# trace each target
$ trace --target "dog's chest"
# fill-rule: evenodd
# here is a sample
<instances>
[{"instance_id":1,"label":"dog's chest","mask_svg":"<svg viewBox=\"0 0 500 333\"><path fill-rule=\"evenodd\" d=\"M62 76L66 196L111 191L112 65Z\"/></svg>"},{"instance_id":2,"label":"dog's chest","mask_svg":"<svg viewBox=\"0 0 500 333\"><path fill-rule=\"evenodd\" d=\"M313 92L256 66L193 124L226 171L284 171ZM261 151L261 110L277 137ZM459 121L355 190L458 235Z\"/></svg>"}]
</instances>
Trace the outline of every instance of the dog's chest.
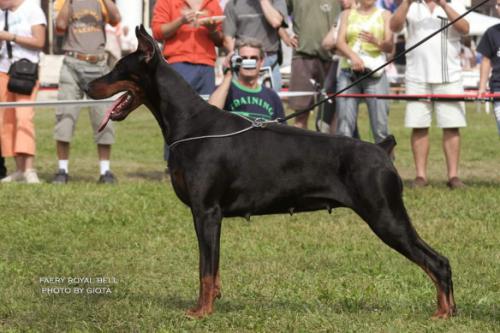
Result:
<instances>
[{"instance_id":1,"label":"dog's chest","mask_svg":"<svg viewBox=\"0 0 500 333\"><path fill-rule=\"evenodd\" d=\"M189 199L187 187L184 170L180 169L174 169L171 173L171 181L174 188L174 191L181 201L187 205L189 205Z\"/></svg>"}]
</instances>

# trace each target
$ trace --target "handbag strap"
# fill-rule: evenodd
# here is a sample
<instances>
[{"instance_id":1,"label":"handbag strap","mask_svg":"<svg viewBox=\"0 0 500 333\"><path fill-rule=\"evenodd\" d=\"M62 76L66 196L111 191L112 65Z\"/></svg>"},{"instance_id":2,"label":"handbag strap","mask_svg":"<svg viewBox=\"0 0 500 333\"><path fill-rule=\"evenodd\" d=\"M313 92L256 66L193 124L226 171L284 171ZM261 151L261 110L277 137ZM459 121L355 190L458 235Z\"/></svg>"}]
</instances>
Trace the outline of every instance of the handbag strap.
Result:
<instances>
[{"instance_id":1,"label":"handbag strap","mask_svg":"<svg viewBox=\"0 0 500 333\"><path fill-rule=\"evenodd\" d=\"M10 41L6 41L7 46L7 50L9 59L12 59L12 45ZM5 12L5 20L4 31L8 31L9 27L8 22L8 9L6 9Z\"/></svg>"}]
</instances>

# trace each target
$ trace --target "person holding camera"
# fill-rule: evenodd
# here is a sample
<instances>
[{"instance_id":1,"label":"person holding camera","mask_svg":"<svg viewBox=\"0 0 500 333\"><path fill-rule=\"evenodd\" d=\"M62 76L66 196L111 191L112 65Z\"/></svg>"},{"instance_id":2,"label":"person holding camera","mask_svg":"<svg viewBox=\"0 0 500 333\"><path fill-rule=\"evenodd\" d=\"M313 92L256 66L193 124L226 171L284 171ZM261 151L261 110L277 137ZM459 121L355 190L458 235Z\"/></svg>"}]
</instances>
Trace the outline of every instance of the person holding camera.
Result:
<instances>
[{"instance_id":1,"label":"person holding camera","mask_svg":"<svg viewBox=\"0 0 500 333\"><path fill-rule=\"evenodd\" d=\"M342 12L336 47L338 52L344 56L340 63L340 72L338 78L338 90L342 90L364 75L385 63L385 53L391 52L393 48L393 35L388 25L391 14L385 10L377 8L375 0L360 0L358 7L346 10ZM389 106L387 100L372 98L366 98L371 128L375 142L380 142L389 135L388 120ZM355 98L338 98L337 103L337 124L336 133L341 135L352 136L356 128L359 100ZM386 76L385 71L381 70L344 92L347 93L388 94L389 90L389 83Z\"/></svg>"},{"instance_id":2,"label":"person holding camera","mask_svg":"<svg viewBox=\"0 0 500 333\"><path fill-rule=\"evenodd\" d=\"M0 53L0 102L29 102L35 100L38 90L37 78L33 77L27 84L29 88L20 90L15 88L20 86L13 83L13 71L8 72L12 65L22 59L27 59L30 63L25 60L23 62L36 70L39 59L39 53L45 44L46 18L42 10L38 5L27 0L11 0L7 1L1 1L0 6L2 10L0 17L0 24L3 29L0 33L1 48ZM40 182L34 167L34 160L36 147L35 140L34 111L33 107L15 107L11 108L0 109L0 132L1 152L3 157L15 157L16 171L1 179L1 183L18 182L25 182L31 184L36 184ZM25 84L20 88L26 88Z\"/></svg>"},{"instance_id":3,"label":"person holding camera","mask_svg":"<svg viewBox=\"0 0 500 333\"><path fill-rule=\"evenodd\" d=\"M265 54L262 45L258 40L252 39L243 39L236 43L236 51L232 54L230 63L231 67L227 69L222 82L216 89L210 97L208 102L213 105L221 109L227 110L253 120L257 119L272 120L285 117L282 103L277 93L273 90L259 83L259 73L264 61Z\"/></svg>"},{"instance_id":4,"label":"person holding camera","mask_svg":"<svg viewBox=\"0 0 500 333\"><path fill-rule=\"evenodd\" d=\"M469 33L469 24L466 19L462 18L406 55L406 94L463 94L462 71L460 63L460 43L461 37ZM460 150L460 135L459 128L466 126L465 107L464 102L440 102L408 101L406 107L405 126L412 129L411 138L411 143L416 169L416 177L412 183L413 187L423 187L428 184L427 173L427 163L430 145L429 136L429 129L432 119L432 111L436 112L437 126L443 129L443 136L442 143L447 165L448 187L452 189L464 187L463 183L458 176L458 170ZM406 48L411 47L465 12L465 8L461 1L453 0L426 0L418 2L411 0L404 0L395 12L390 21L390 28L395 32L399 32L406 26L407 35Z\"/></svg>"},{"instance_id":5,"label":"person holding camera","mask_svg":"<svg viewBox=\"0 0 500 333\"><path fill-rule=\"evenodd\" d=\"M278 31L279 27L287 27L288 15L287 8L285 0L229 0L226 5L224 11L225 19L223 24L224 40L224 46L228 51L228 55L225 59L225 65L228 65L229 54L235 50L235 43L242 39L253 38L261 41L265 54L263 66L271 68L272 86L274 90L279 92L282 86L282 82L280 69L282 54L280 37Z\"/></svg>"}]
</instances>

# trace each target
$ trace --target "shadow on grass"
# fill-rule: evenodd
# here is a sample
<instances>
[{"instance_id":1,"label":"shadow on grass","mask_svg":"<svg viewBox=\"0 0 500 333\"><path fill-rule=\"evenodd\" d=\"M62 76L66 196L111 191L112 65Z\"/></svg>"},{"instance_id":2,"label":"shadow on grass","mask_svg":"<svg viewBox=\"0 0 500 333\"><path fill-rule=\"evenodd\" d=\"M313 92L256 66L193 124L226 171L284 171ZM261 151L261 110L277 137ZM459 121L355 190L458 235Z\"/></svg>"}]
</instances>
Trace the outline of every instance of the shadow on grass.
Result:
<instances>
[{"instance_id":1,"label":"shadow on grass","mask_svg":"<svg viewBox=\"0 0 500 333\"><path fill-rule=\"evenodd\" d=\"M500 185L500 181L490 180L492 181L484 180L469 180L465 178L461 178L464 183L465 183L466 187L465 189L470 188L483 188L487 189L492 188L498 188ZM436 188L447 189L446 181L442 180L428 180L428 187L432 188ZM414 179L403 179L403 185L404 189L412 189L412 183Z\"/></svg>"},{"instance_id":2,"label":"shadow on grass","mask_svg":"<svg viewBox=\"0 0 500 333\"><path fill-rule=\"evenodd\" d=\"M145 171L141 172L134 172L126 173L126 176L131 179L141 179L153 181L160 181L166 179L167 175L163 172L157 171Z\"/></svg>"},{"instance_id":3,"label":"shadow on grass","mask_svg":"<svg viewBox=\"0 0 500 333\"><path fill-rule=\"evenodd\" d=\"M414 304L409 311L408 304L404 305L390 304L386 302L369 299L356 299L347 297L334 300L331 302L323 302L319 300L312 300L308 302L300 302L289 300L269 299L265 297L256 299L244 298L234 298L224 297L215 302L215 312L221 314L228 314L238 312L244 312L245 309L251 309L251 313L256 311L267 313L280 312L284 313L291 312L299 314L332 312L340 314L365 315L376 313L385 313L389 316L394 313L401 313L401 317L406 317L408 312L413 313L410 315L420 318L428 318L431 322L431 317L435 309L434 303ZM466 303L462 304L458 304L458 313L454 318L458 320L478 320L487 323L500 325L499 309L497 307L485 304L477 304ZM152 301L161 307L174 311L178 311L182 313L196 305L196 298L188 299L180 297L177 295L172 294L164 296L158 295ZM136 301L141 302L149 296L136 295Z\"/></svg>"}]
</instances>

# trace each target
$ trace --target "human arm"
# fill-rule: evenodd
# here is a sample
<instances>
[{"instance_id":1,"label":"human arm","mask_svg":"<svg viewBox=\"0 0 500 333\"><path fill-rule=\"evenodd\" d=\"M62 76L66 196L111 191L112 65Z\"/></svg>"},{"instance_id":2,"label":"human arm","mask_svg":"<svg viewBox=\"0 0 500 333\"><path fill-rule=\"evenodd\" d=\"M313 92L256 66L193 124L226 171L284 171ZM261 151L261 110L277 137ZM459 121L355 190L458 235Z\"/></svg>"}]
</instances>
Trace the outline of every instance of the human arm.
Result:
<instances>
[{"instance_id":1,"label":"human arm","mask_svg":"<svg viewBox=\"0 0 500 333\"><path fill-rule=\"evenodd\" d=\"M350 14L350 10L346 10L342 12L341 17L336 46L338 53L348 58L351 62L351 66L354 71L364 71L364 63L356 53L351 49L347 43L347 38L346 34L347 28L347 19Z\"/></svg>"},{"instance_id":2,"label":"human arm","mask_svg":"<svg viewBox=\"0 0 500 333\"><path fill-rule=\"evenodd\" d=\"M267 21L273 28L277 29L282 25L283 19L284 19L282 15L273 5L271 1L272 0L259 0L264 15Z\"/></svg>"},{"instance_id":3,"label":"human arm","mask_svg":"<svg viewBox=\"0 0 500 333\"><path fill-rule=\"evenodd\" d=\"M326 35L324 37L321 44L324 49L328 50L332 50L335 48L337 40L338 30L337 26L333 25Z\"/></svg>"},{"instance_id":4,"label":"human arm","mask_svg":"<svg viewBox=\"0 0 500 333\"><path fill-rule=\"evenodd\" d=\"M215 90L211 95L209 98L208 103L222 109L226 103L226 101L229 91L231 85L232 77L232 73L229 69L225 74L222 82Z\"/></svg>"},{"instance_id":5,"label":"human arm","mask_svg":"<svg viewBox=\"0 0 500 333\"><path fill-rule=\"evenodd\" d=\"M70 0L65 0L63 5L59 12L58 13L56 19L56 32L60 33L66 31L67 28L69 24L70 10Z\"/></svg>"},{"instance_id":6,"label":"human arm","mask_svg":"<svg viewBox=\"0 0 500 333\"><path fill-rule=\"evenodd\" d=\"M222 47L224 44L224 36L220 28L220 23L219 23L212 19L207 19L202 21L201 25L205 27L207 29L209 38L212 40L217 47Z\"/></svg>"},{"instance_id":7,"label":"human arm","mask_svg":"<svg viewBox=\"0 0 500 333\"><path fill-rule=\"evenodd\" d=\"M445 12L449 21L452 21L458 18L461 15L446 1L448 0L434 0ZM469 32L469 25L468 21L463 18L461 18L461 19L454 23L453 26L458 32L464 35L468 34Z\"/></svg>"},{"instance_id":8,"label":"human arm","mask_svg":"<svg viewBox=\"0 0 500 333\"><path fill-rule=\"evenodd\" d=\"M103 0L103 3L106 9L108 17L107 17L109 25L116 26L121 20L121 16L118 8L115 3L111 0Z\"/></svg>"},{"instance_id":9,"label":"human arm","mask_svg":"<svg viewBox=\"0 0 500 333\"><path fill-rule=\"evenodd\" d=\"M181 15L175 18L173 18L168 2L164 1L157 2L154 8L151 24L154 39L161 42L171 38L175 35L177 31L182 25L191 23L195 21L196 17L195 11L188 9L183 10Z\"/></svg>"},{"instance_id":10,"label":"human arm","mask_svg":"<svg viewBox=\"0 0 500 333\"><path fill-rule=\"evenodd\" d=\"M159 41L169 39L173 37L177 31L182 25L194 22L196 15L194 11L187 11L182 15L172 21L165 23L160 26L160 30L161 34L159 35L155 35L155 39Z\"/></svg>"},{"instance_id":11,"label":"human arm","mask_svg":"<svg viewBox=\"0 0 500 333\"><path fill-rule=\"evenodd\" d=\"M480 75L478 92L478 96L479 96L483 95L486 91L487 89L486 88L488 80L491 70L491 59L485 56L483 56L480 66Z\"/></svg>"},{"instance_id":12,"label":"human arm","mask_svg":"<svg viewBox=\"0 0 500 333\"><path fill-rule=\"evenodd\" d=\"M400 32L404 27L404 23L405 25L407 15L411 4L414 0L402 0L402 2L401 3L393 14L391 18L390 17L389 27L392 32Z\"/></svg>"},{"instance_id":13,"label":"human arm","mask_svg":"<svg viewBox=\"0 0 500 333\"><path fill-rule=\"evenodd\" d=\"M26 48L35 49L39 50L44 48L45 42L45 36L46 26L41 24L36 24L31 27L32 36L20 36L8 31L0 31L0 41L7 41L14 42L19 45Z\"/></svg>"},{"instance_id":14,"label":"human arm","mask_svg":"<svg viewBox=\"0 0 500 333\"><path fill-rule=\"evenodd\" d=\"M297 48L299 44L298 38L297 35L295 35L291 36L285 28L281 27L278 29L278 33L280 37L283 41L288 47Z\"/></svg>"}]
</instances>

